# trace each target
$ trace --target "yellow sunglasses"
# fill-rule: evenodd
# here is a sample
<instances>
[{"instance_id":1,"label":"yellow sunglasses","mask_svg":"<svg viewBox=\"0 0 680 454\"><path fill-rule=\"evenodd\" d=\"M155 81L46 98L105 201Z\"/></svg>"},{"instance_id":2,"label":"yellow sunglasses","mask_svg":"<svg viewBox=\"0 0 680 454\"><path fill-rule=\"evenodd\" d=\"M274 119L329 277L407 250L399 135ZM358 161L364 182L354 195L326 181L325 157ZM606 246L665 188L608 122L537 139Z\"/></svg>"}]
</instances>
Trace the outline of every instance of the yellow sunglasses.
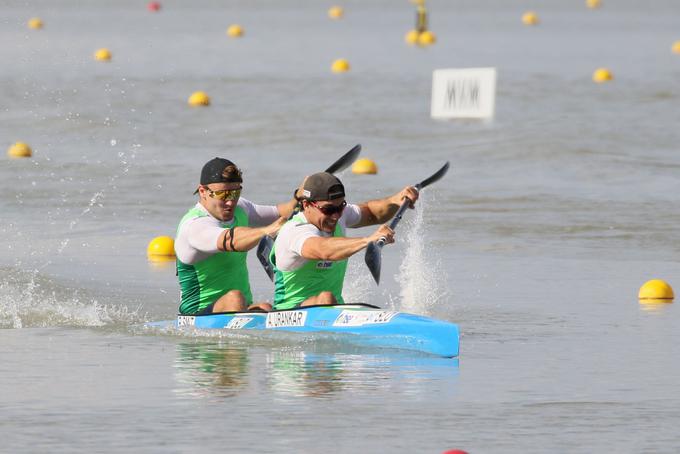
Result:
<instances>
[{"instance_id":1,"label":"yellow sunglasses","mask_svg":"<svg viewBox=\"0 0 680 454\"><path fill-rule=\"evenodd\" d=\"M204 185L204 190L208 191L208 195L213 198L220 200L238 200L241 194L242 188L235 189L229 190L218 190L214 191Z\"/></svg>"}]
</instances>

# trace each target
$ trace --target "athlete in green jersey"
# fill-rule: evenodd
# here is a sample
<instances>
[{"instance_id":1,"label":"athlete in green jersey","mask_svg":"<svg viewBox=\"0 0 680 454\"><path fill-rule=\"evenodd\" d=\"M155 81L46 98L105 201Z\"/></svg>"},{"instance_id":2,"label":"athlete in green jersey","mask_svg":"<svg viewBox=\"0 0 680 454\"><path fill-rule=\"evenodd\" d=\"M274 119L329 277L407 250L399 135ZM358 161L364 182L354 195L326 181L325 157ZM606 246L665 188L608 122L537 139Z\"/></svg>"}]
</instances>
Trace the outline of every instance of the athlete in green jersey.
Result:
<instances>
[{"instance_id":1,"label":"athlete in green jersey","mask_svg":"<svg viewBox=\"0 0 680 454\"><path fill-rule=\"evenodd\" d=\"M335 304L343 304L342 290L348 258L363 249L371 242L384 237L387 243L394 242L394 232L386 225L382 225L372 234L366 237L353 238L345 237L345 229L385 223L395 214L404 198L409 198L414 204L418 197L418 191L410 185L397 193L383 199L370 201L356 205L346 203L344 185L333 175L322 172L307 177L302 186L302 210L282 227L277 237L271 258L275 266L275 286L274 309L287 309L301 306Z\"/></svg>"},{"instance_id":2,"label":"athlete in green jersey","mask_svg":"<svg viewBox=\"0 0 680 454\"><path fill-rule=\"evenodd\" d=\"M274 236L292 211L297 201L293 200L276 206L257 205L240 197L243 182L241 172L230 160L215 157L203 167L199 186L195 193L199 196L199 202L184 215L178 226L175 242L175 250L177 258L177 273L181 291L180 314L189 314L238 311L257 308L268 311L271 307L268 303L253 304L246 261L247 251L253 248L264 235Z\"/></svg>"}]
</instances>

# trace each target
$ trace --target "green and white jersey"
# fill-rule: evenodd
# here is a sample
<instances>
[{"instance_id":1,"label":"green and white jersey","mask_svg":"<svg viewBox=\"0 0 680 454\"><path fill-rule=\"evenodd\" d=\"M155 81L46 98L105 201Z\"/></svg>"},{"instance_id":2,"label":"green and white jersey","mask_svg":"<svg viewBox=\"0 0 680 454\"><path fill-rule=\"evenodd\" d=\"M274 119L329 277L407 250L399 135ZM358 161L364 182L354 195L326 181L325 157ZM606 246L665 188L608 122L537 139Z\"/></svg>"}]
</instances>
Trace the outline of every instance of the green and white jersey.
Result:
<instances>
[{"instance_id":1,"label":"green and white jersey","mask_svg":"<svg viewBox=\"0 0 680 454\"><path fill-rule=\"evenodd\" d=\"M240 199L235 210L233 219L227 222L216 219L199 203L187 212L180 222L175 241L175 250L177 258L177 271L181 292L180 314L190 314L198 312L231 290L241 290L248 304L252 303L252 298L246 261L247 252L221 252L217 247L218 238L225 229L238 226L265 225L277 219L279 215L277 207L256 205L244 199Z\"/></svg>"},{"instance_id":2,"label":"green and white jersey","mask_svg":"<svg viewBox=\"0 0 680 454\"><path fill-rule=\"evenodd\" d=\"M356 205L347 205L332 234L320 230L312 224L308 223L303 213L299 213L286 223L280 230L275 243L271 258L275 265L275 286L274 309L278 310L296 307L308 298L317 295L323 291L331 291L339 303L343 305L342 289L347 263L347 259L339 261L309 260L302 257L302 248L306 240L313 237L345 236L345 229L357 224L361 218L360 208Z\"/></svg>"}]
</instances>

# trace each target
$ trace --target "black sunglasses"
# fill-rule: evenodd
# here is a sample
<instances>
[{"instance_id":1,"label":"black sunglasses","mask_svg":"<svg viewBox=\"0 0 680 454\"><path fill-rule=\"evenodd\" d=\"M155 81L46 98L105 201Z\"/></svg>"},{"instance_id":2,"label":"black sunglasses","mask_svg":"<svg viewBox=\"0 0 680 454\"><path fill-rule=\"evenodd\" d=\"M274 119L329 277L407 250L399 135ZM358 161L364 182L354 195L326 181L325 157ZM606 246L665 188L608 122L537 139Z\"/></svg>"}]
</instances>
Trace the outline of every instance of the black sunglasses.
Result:
<instances>
[{"instance_id":1,"label":"black sunglasses","mask_svg":"<svg viewBox=\"0 0 680 454\"><path fill-rule=\"evenodd\" d=\"M325 215L341 214L348 203L344 200L340 205L336 205L330 204L322 206L317 205L316 202L311 202L309 203L320 211Z\"/></svg>"}]
</instances>

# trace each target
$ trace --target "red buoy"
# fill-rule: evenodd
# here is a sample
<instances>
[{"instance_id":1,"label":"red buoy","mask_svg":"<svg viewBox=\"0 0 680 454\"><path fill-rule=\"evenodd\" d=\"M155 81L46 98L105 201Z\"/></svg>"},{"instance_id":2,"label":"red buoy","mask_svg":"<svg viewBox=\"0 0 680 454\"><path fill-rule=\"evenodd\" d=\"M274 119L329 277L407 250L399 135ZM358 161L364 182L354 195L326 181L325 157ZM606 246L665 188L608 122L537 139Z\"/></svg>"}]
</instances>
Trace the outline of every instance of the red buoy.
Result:
<instances>
[{"instance_id":1,"label":"red buoy","mask_svg":"<svg viewBox=\"0 0 680 454\"><path fill-rule=\"evenodd\" d=\"M154 1L152 1L148 3L147 7L149 11L156 12L160 10L161 9L161 5L160 2Z\"/></svg>"},{"instance_id":2,"label":"red buoy","mask_svg":"<svg viewBox=\"0 0 680 454\"><path fill-rule=\"evenodd\" d=\"M453 450L448 450L442 453L443 454L468 454L467 452L462 450L456 449L451 449Z\"/></svg>"}]
</instances>

